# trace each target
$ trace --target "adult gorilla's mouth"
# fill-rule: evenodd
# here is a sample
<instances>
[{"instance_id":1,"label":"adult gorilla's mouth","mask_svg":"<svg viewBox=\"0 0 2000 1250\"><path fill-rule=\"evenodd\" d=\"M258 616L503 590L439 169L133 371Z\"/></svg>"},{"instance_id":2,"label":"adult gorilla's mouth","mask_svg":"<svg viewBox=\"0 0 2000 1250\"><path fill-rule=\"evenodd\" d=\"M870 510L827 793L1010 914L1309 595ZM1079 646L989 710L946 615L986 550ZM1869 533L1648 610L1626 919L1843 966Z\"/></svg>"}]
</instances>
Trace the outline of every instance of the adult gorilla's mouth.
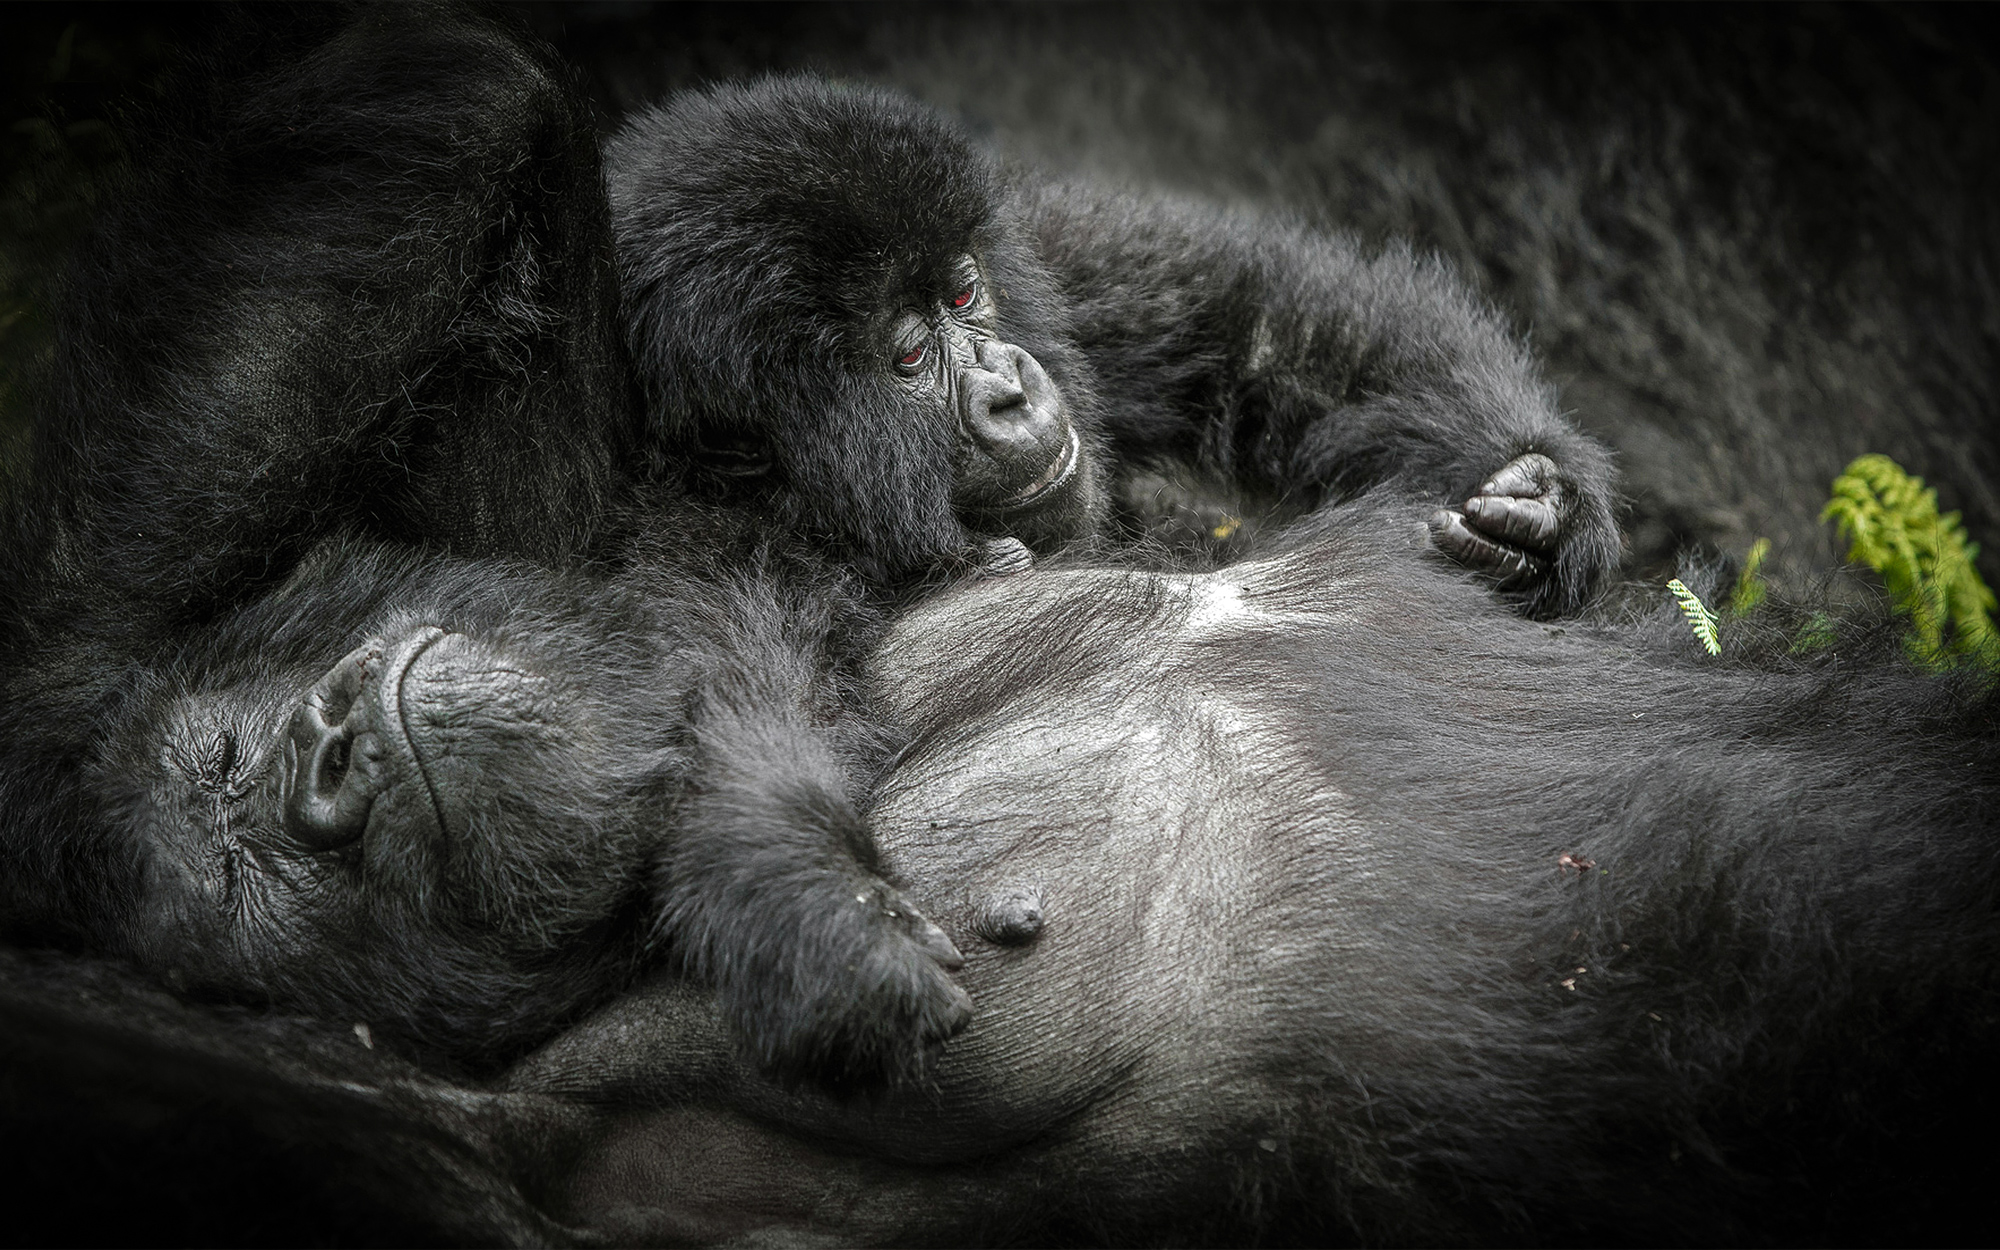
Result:
<instances>
[{"instance_id":1,"label":"adult gorilla's mouth","mask_svg":"<svg viewBox=\"0 0 2000 1250\"><path fill-rule=\"evenodd\" d=\"M404 684L419 658L439 642L454 636L436 628L426 628L417 635L414 645L407 645L394 659L391 669L384 672L381 685L382 721L387 726L392 726L404 752L414 764L416 775L421 781L440 837L448 831L444 805L430 770L418 746L418 735L413 732L408 719L407 704L403 696Z\"/></svg>"},{"instance_id":2,"label":"adult gorilla's mouth","mask_svg":"<svg viewBox=\"0 0 2000 1250\"><path fill-rule=\"evenodd\" d=\"M1032 506L1064 486L1073 474L1080 458L1080 439L1074 425L1066 428L1066 438L1049 464L1036 480L1004 502L1002 510L1013 511Z\"/></svg>"}]
</instances>

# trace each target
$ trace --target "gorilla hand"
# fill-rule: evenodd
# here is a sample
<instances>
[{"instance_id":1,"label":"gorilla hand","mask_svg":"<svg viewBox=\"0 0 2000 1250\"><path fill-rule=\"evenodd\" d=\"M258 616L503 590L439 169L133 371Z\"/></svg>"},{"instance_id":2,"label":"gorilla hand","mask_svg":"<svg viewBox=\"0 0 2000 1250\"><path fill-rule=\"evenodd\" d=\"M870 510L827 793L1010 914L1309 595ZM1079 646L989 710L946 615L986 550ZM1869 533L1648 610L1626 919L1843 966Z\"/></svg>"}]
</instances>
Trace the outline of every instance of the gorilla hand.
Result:
<instances>
[{"instance_id":1,"label":"gorilla hand","mask_svg":"<svg viewBox=\"0 0 2000 1250\"><path fill-rule=\"evenodd\" d=\"M1567 498L1557 466L1548 456L1531 452L1513 460L1485 482L1460 510L1440 509L1429 521L1433 542L1442 551L1467 566L1491 573L1500 589L1515 590L1531 587L1547 577L1564 535Z\"/></svg>"},{"instance_id":2,"label":"gorilla hand","mask_svg":"<svg viewBox=\"0 0 2000 1250\"><path fill-rule=\"evenodd\" d=\"M800 902L815 909L807 930L780 949L766 952L776 966L756 968L749 978L722 978L719 988L723 1007L752 1056L767 1072L786 1082L809 1081L838 1094L918 1077L945 1041L962 1030L971 1018L971 999L949 976L963 965L963 958L946 934L882 879L842 874L838 897L822 889Z\"/></svg>"}]
</instances>

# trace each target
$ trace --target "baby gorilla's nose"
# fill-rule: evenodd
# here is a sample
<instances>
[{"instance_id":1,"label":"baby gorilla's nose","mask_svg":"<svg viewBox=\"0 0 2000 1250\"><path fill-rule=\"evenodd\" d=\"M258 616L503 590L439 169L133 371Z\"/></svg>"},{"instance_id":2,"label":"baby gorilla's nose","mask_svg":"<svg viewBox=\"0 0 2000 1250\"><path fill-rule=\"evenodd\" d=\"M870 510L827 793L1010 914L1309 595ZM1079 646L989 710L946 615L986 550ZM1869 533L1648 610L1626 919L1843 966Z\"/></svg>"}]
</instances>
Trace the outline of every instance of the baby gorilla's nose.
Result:
<instances>
[{"instance_id":1,"label":"baby gorilla's nose","mask_svg":"<svg viewBox=\"0 0 2000 1250\"><path fill-rule=\"evenodd\" d=\"M400 733L399 689L403 676L419 653L443 636L443 631L426 627L399 638L370 641L342 658L310 691L286 726L282 784L284 829L293 839L312 850L328 850L351 844L363 835L374 800L396 779L396 770L416 762L393 749L391 736ZM421 776L402 779L422 785Z\"/></svg>"},{"instance_id":2,"label":"baby gorilla's nose","mask_svg":"<svg viewBox=\"0 0 2000 1250\"><path fill-rule=\"evenodd\" d=\"M958 383L961 422L970 439L969 453L960 468L953 499L961 509L976 514L1006 513L1042 504L1068 481L1077 464L1079 444L1056 387L1030 353L1010 344L979 340L975 360L964 368Z\"/></svg>"},{"instance_id":3,"label":"baby gorilla's nose","mask_svg":"<svg viewBox=\"0 0 2000 1250\"><path fill-rule=\"evenodd\" d=\"M1029 453L1045 432L1040 428L1047 423L1047 417L1030 406L1021 375L1024 352L1010 346L981 342L976 349L977 364L962 371L959 388L962 423L989 454L1013 458Z\"/></svg>"}]
</instances>

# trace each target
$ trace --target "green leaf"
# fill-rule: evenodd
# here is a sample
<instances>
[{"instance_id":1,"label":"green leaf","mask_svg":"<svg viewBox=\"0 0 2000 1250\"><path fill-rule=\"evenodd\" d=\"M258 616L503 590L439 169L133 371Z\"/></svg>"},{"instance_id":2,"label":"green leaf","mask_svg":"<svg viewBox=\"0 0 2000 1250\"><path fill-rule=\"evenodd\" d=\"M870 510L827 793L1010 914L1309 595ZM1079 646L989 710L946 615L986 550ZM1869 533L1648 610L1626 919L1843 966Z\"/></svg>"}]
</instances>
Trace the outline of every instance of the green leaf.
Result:
<instances>
[{"instance_id":1,"label":"green leaf","mask_svg":"<svg viewBox=\"0 0 2000 1250\"><path fill-rule=\"evenodd\" d=\"M1744 616L1762 603L1766 596L1767 586L1761 574L1761 567L1771 548L1771 540L1761 536L1755 540L1747 553L1744 565L1731 597L1728 612L1733 617Z\"/></svg>"},{"instance_id":2,"label":"green leaf","mask_svg":"<svg viewBox=\"0 0 2000 1250\"><path fill-rule=\"evenodd\" d=\"M1710 655L1719 655L1718 619L1694 592L1677 578L1669 581L1666 586L1674 596L1687 619L1694 634Z\"/></svg>"}]
</instances>

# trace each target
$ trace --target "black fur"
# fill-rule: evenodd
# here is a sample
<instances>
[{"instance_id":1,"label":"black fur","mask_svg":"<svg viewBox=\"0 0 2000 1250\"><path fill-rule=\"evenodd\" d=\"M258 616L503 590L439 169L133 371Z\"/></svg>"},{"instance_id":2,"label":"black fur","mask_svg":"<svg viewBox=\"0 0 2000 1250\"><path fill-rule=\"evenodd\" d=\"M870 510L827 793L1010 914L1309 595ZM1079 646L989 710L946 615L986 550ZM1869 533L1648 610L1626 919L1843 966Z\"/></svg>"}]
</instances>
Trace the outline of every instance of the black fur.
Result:
<instances>
[{"instance_id":1,"label":"black fur","mask_svg":"<svg viewBox=\"0 0 2000 1250\"><path fill-rule=\"evenodd\" d=\"M775 473L749 495L882 578L910 574L965 548L974 532L1012 532L1045 549L1105 530L1108 494L1130 527L1233 550L1230 538L1392 479L1411 497L1455 508L1508 462L1535 453L1554 459L1552 568L1524 588L1531 613L1575 611L1618 557L1610 460L1563 418L1520 344L1441 265L1395 245L1366 253L1354 240L1259 216L1161 200L1138 201L998 167L937 113L886 91L791 77L685 94L627 121L606 158L634 349L657 426L671 445L696 452L724 439L768 449ZM977 457L949 406L915 400L890 370L882 339L900 312L952 287L960 257L976 257L998 312L981 334L1026 349L1057 384L1090 462L1057 520L1042 511L981 520L954 509L953 486Z\"/></svg>"},{"instance_id":2,"label":"black fur","mask_svg":"<svg viewBox=\"0 0 2000 1250\"><path fill-rule=\"evenodd\" d=\"M491 1065L620 987L648 956L663 951L713 983L756 1060L773 1071L847 1087L907 1072L964 1020L964 997L939 969L957 953L880 878L848 770L880 749L848 714L823 643L847 599L796 569L782 579L664 558L683 535L652 540L629 574L606 584L498 562L462 562L332 546L306 562L289 581L214 627L182 640L170 661L123 672L96 748L74 782L84 825L52 833L103 843L106 859L86 885L126 905L98 918L93 945L149 965L178 987L359 1021L453 1061ZM396 733L420 762L403 769L387 748L364 828L330 850L297 837L285 814L285 794L305 782L285 749L288 718L325 674L428 628L445 631L395 683ZM350 741L357 770L366 741Z\"/></svg>"},{"instance_id":3,"label":"black fur","mask_svg":"<svg viewBox=\"0 0 2000 1250\"><path fill-rule=\"evenodd\" d=\"M1986 1160L1962 1144L1991 1118L2000 860L1990 837L2000 771L1991 681L1915 675L1893 644L1776 655L1753 639L1716 661L1694 647L1670 602L1641 622L1556 629L1522 620L1423 556L1421 513L1373 503L1327 512L1283 551L1199 576L1060 565L939 596L894 626L870 664L874 690L913 730L869 815L895 878L963 944L979 1014L918 1087L858 1103L787 1091L734 1064L705 992L663 981L622 997L497 1078L504 1097L391 1065L345 1078L394 1126L428 1123L424 1153L459 1161L435 1217L643 1243L815 1232L846 1241L1939 1241L1973 1235ZM500 565L406 567L389 600L466 599L456 623L560 680L563 734L525 754L505 735L464 749L501 755L527 821L495 851L553 888L514 900L560 921L540 933L601 939L630 890L564 888L582 848L603 854L599 885L644 874L647 834L601 818L628 810L617 796L535 785L523 762L567 776L620 776L684 722L649 697L661 682L654 641L600 588L587 611L552 610L572 584ZM231 1101L257 1133L285 1114L323 1115L305 1033L298 1060L206 1036L99 1039L181 1081L192 1058L276 1077ZM319 1010L382 1012L413 954L451 955L450 898L440 888L435 929L394 934L385 948L295 922L254 948L373 974ZM275 630L262 663L133 710L135 730L240 716L304 630L279 608L243 626ZM18 989L40 1058L91 1019ZM298 578L299 592L384 565L337 555ZM993 931L994 899L1031 897L1043 923ZM151 822L152 854L211 829ZM558 945L544 971L603 945ZM411 1201L393 1182L372 1190L390 1211Z\"/></svg>"},{"instance_id":4,"label":"black fur","mask_svg":"<svg viewBox=\"0 0 2000 1250\"><path fill-rule=\"evenodd\" d=\"M2000 196L1993 53L1970 10L1919 7L1699 10L1654 6L1153 6L1137 19L1115 6L1032 4L911 13L838 7L791 11L782 23L696 7L566 24L559 42L608 104L628 112L719 79L808 71L843 81L889 83L962 119L982 144L1058 177L1280 213L1382 245L1404 240L1440 257L1528 337L1568 416L1618 456L1630 572L1663 581L1691 543L1741 553L1760 535L1775 541L1770 566L1804 582L1840 561L1842 545L1816 517L1834 475L1859 454L1884 451L1937 487L1975 538L2000 533L2000 392L1990 325L2000 307ZM1987 582L2000 585L2000 543L1986 539L1979 560Z\"/></svg>"},{"instance_id":5,"label":"black fur","mask_svg":"<svg viewBox=\"0 0 2000 1250\"><path fill-rule=\"evenodd\" d=\"M372 11L344 29L338 21L238 21L214 59L183 66L178 87L136 130L128 183L73 262L58 315L59 347L9 490L0 553L0 606L8 647L0 740L7 923L33 927L45 916L86 916L101 893L60 862L74 849L51 828L89 828L64 810L66 779L91 752L120 671L281 580L317 541L343 531L457 550L562 561L584 557L619 499L637 434L618 344L598 316L549 316L554 308L608 309L616 294L600 260L606 239L589 115L548 56L490 27Z\"/></svg>"},{"instance_id":6,"label":"black fur","mask_svg":"<svg viewBox=\"0 0 2000 1250\"><path fill-rule=\"evenodd\" d=\"M854 1086L910 1074L967 1016L952 946L881 877L855 805L879 746L836 671L875 619L841 577L763 542L748 518L638 494L636 432L615 325L607 225L587 107L543 50L501 27L426 10L364 10L352 19L267 32L248 14L212 69L193 68L142 139L132 183L73 270L53 374L8 511L0 634L0 905L11 934L134 956L189 988L364 1019L458 1060L490 1064L613 990L648 954L665 953L715 983L756 1059L783 1075ZM429 659L430 721L397 720L399 668L433 628L452 634ZM311 813L321 782L348 814ZM573 668L626 678L595 693ZM552 573L589 563L598 583ZM464 564L504 553L533 563ZM458 672L494 671L492 691Z\"/></svg>"},{"instance_id":7,"label":"black fur","mask_svg":"<svg viewBox=\"0 0 2000 1250\"><path fill-rule=\"evenodd\" d=\"M1483 606L1473 587L1423 567L1417 517L1397 508L1332 515L1292 553L1193 577L1050 569L929 603L889 635L877 659L887 699L918 725L873 813L885 849L920 901L955 932L979 926L993 891L1036 886L1046 926L1025 953L979 945L962 976L982 1011L937 1075L956 1125L932 1150L1013 1133L1045 1188L1009 1212L1008 1237L1152 1240L1930 1240L1966 1236L1977 1204L1955 1196L1987 1162L1963 1147L1996 1105L1990 1071L2000 888L2000 731L1989 677L1917 678L1893 646L1795 657L1750 635L1717 662L1700 653L1671 604L1625 627L1549 629ZM861 1240L956 1240L964 1229L907 1207L852 1232Z\"/></svg>"}]
</instances>

